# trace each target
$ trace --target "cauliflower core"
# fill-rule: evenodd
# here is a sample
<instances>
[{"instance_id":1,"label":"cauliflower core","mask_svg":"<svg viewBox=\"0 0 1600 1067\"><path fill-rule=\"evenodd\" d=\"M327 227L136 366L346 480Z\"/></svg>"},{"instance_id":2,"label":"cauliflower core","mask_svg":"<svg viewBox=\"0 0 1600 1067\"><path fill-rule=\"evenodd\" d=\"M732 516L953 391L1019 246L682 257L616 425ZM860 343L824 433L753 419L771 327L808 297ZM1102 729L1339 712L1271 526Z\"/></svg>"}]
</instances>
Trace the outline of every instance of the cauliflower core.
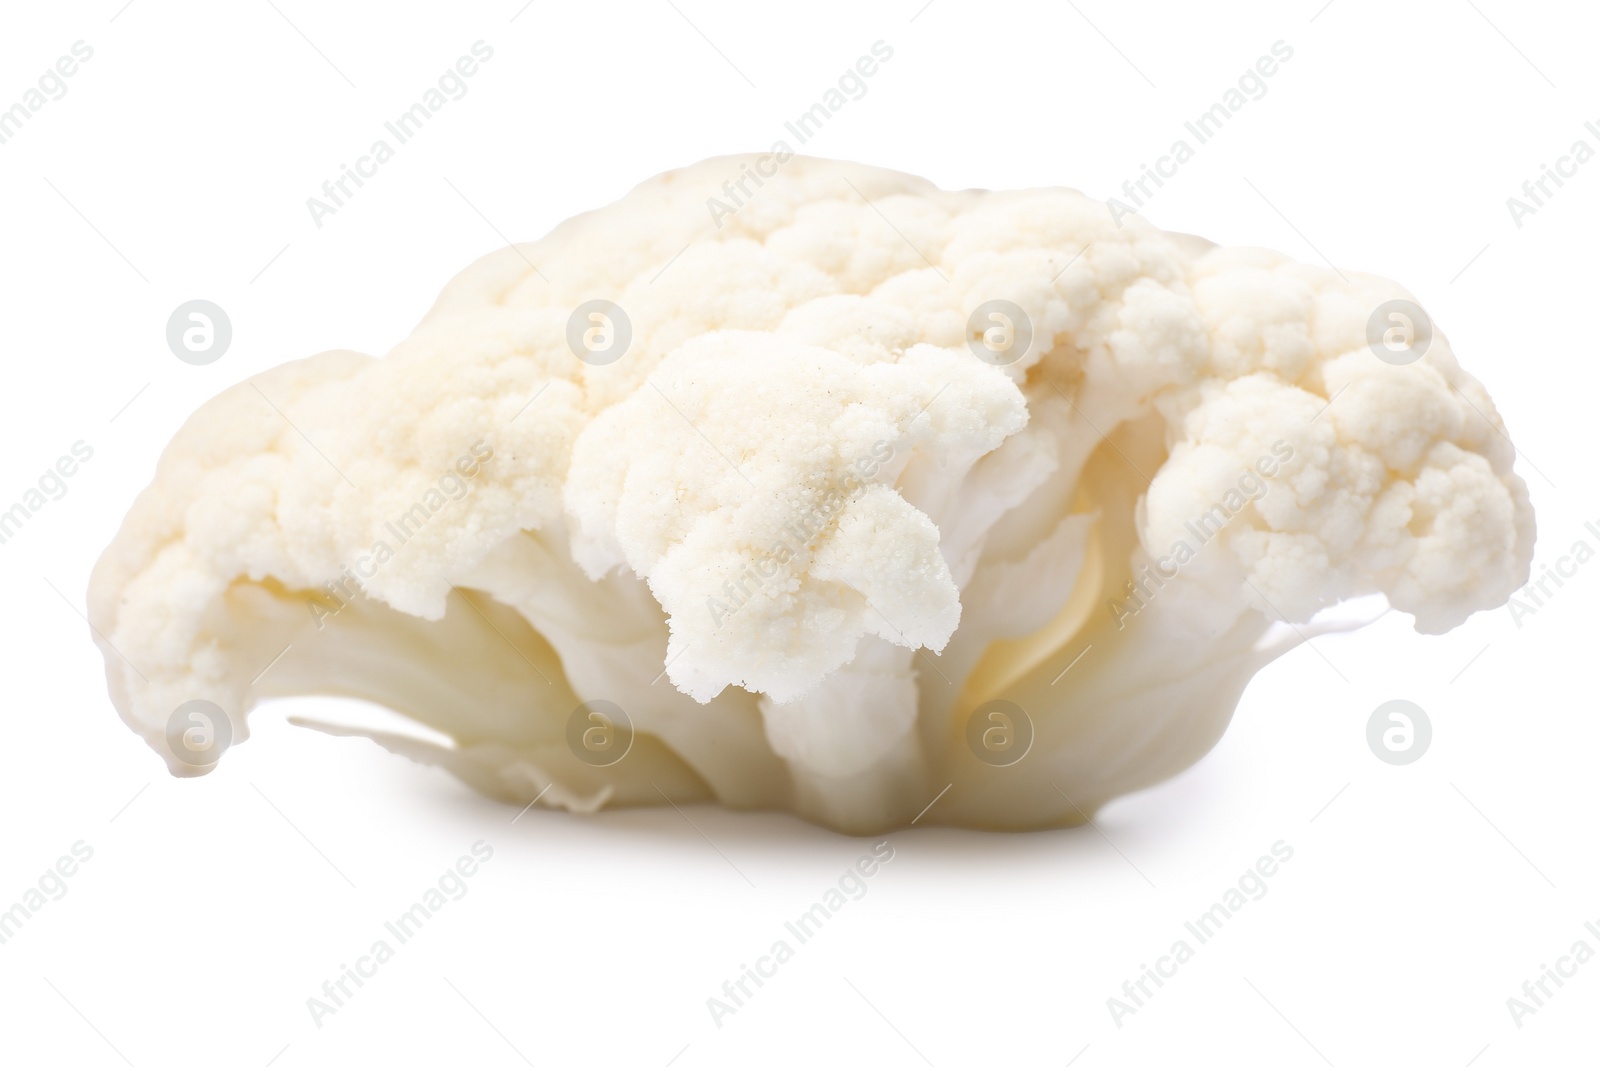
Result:
<instances>
[{"instance_id":1,"label":"cauliflower core","mask_svg":"<svg viewBox=\"0 0 1600 1067\"><path fill-rule=\"evenodd\" d=\"M1279 634L1342 599L1376 592L1432 633L1503 602L1527 577L1535 527L1494 405L1431 325L1408 358L1393 360L1371 342L1373 317L1408 294L1390 282L1164 233L1070 190L946 192L905 174L797 156L716 227L704 206L752 157L713 160L647 181L619 202L481 260L452 281L414 333L383 359L332 351L260 374L212 399L179 431L90 581L90 617L120 714L184 775L209 769L175 741L198 699L221 708L223 734L243 738L246 714L262 696L329 693L374 700L450 737L446 745L374 732L385 746L448 769L490 796L569 809L710 799L738 808L784 808L845 832L873 833L912 821L1014 830L1081 823L1110 798L1178 773L1215 744L1250 676L1290 645Z\"/></svg>"}]
</instances>

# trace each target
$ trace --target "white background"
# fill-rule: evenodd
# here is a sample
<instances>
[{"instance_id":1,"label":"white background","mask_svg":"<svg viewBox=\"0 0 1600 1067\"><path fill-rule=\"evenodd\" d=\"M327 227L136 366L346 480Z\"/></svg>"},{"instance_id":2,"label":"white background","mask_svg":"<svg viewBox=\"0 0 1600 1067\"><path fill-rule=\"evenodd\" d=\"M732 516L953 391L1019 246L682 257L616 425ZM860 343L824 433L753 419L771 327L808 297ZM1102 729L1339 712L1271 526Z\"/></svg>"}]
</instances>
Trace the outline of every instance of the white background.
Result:
<instances>
[{"instance_id":1,"label":"white background","mask_svg":"<svg viewBox=\"0 0 1600 1067\"><path fill-rule=\"evenodd\" d=\"M362 741L337 740L286 725L285 715L332 702L278 702L254 714L254 736L206 779L175 780L115 716L81 610L89 570L182 417L227 385L288 359L339 346L379 354L403 338L453 272L509 239L528 240L660 171L728 151L763 150L880 38L895 56L806 150L911 171L947 187L1070 185L1102 198L1136 175L1280 38L1295 56L1144 211L1157 225L1395 277L1414 291L1500 404L1539 512L1538 572L1597 524L1595 310L1599 160L1518 229L1504 202L1600 118L1593 9L1502 0L1033 4L972 0L767 4L725 2L364 4L103 0L75 5L9 5L0 19L0 105L9 106L78 39L95 55L0 153L0 308L4 308L0 506L10 506L79 438L95 455L0 553L8 716L0 765L0 909L17 901L79 839L94 856L0 953L0 1060L86 1064L899 1064L1501 1064L1594 1062L1600 960L1586 966L1518 1029L1504 1002L1600 921L1594 676L1598 561L1519 627L1503 609L1437 639L1416 636L1402 616L1292 652L1254 681L1219 747L1178 780L1110 805L1092 828L1011 837L926 829L892 835L895 860L721 1029L704 1005L871 846L782 816L648 810L583 817L503 808ZM316 229L304 203L480 38L495 57L345 208ZM495 854L455 901L319 1029L305 1003L480 838ZM1119 1029L1105 1005L1280 838L1295 852L1256 900ZM236 332L227 356L206 368L180 364L163 340L171 309L198 296L224 306ZM1391 768L1367 751L1364 724L1379 702L1400 696L1428 710L1436 737L1419 763Z\"/></svg>"}]
</instances>

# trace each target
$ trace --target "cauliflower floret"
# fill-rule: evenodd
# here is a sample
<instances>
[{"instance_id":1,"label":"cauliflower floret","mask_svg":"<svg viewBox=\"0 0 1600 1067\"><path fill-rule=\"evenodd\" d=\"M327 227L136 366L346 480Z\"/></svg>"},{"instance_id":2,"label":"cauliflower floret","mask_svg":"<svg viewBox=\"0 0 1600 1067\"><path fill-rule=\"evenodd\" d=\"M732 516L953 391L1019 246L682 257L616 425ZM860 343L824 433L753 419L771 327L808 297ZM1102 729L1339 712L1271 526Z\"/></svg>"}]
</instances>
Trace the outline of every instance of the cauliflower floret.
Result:
<instances>
[{"instance_id":1,"label":"cauliflower floret","mask_svg":"<svg viewBox=\"0 0 1600 1067\"><path fill-rule=\"evenodd\" d=\"M646 182L613 206L568 220L543 240L490 254L449 283L426 319L383 360L337 351L282 366L226 390L184 424L93 573L88 606L118 712L183 775L211 769L172 742L177 710L210 700L240 740L250 708L273 694L333 693L377 700L451 738L447 745L369 732L392 750L442 766L491 796L570 809L711 799L736 807L784 807L844 831L871 833L912 821L1010 829L1080 823L1110 798L1177 773L1215 743L1248 679L1286 646L1261 640L1276 621L1301 623L1341 599L1379 593L1431 634L1504 601L1526 577L1535 533L1528 495L1494 406L1436 328L1418 359L1396 366L1370 348L1373 313L1408 295L1391 283L1165 233L1069 190L945 192L913 177L851 164L793 157L721 228L704 227L704 203L751 158L716 159ZM1001 721L1017 752L985 749Z\"/></svg>"},{"instance_id":2,"label":"cauliflower floret","mask_svg":"<svg viewBox=\"0 0 1600 1067\"><path fill-rule=\"evenodd\" d=\"M907 646L941 649L960 620L959 592L939 548L939 529L890 486L896 476L925 454L952 481L1026 421L1026 406L1015 386L966 355L924 346L913 348L899 361L862 364L824 348L810 347L781 336L723 331L687 344L661 363L647 387L595 418L576 445L567 487L567 509L576 521L574 554L594 578L623 562L646 581L668 616L667 676L681 689L704 702L734 683L782 702L801 696L851 659L863 634Z\"/></svg>"}]
</instances>

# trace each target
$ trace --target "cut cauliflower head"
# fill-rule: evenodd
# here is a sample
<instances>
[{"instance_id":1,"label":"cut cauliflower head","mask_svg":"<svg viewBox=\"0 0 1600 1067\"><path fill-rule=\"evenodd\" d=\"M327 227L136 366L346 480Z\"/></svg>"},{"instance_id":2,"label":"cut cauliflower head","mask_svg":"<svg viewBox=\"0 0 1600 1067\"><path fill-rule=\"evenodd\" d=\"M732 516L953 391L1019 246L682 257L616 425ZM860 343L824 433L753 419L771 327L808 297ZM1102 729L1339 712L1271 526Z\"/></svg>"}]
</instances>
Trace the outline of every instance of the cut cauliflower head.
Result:
<instances>
[{"instance_id":1,"label":"cut cauliflower head","mask_svg":"<svg viewBox=\"0 0 1600 1067\"><path fill-rule=\"evenodd\" d=\"M615 205L568 221L543 240L486 256L451 282L417 330L383 359L332 351L255 376L211 400L180 430L92 575L89 614L118 711L181 775L207 771L262 696L328 693L386 704L449 740L354 730L508 801L590 811L609 805L711 800L741 808L785 808L840 830L869 834L913 821L1010 830L1081 823L1108 799L1176 774L1215 744L1250 676L1289 646L1274 630L1351 597L1380 593L1430 634L1503 602L1527 577L1535 530L1526 490L1494 405L1431 326L1404 360L1379 350L1371 324L1408 294L1390 282L1164 233L1068 190L948 192L893 172L795 156L732 216L706 207L746 159L716 159L648 181Z\"/></svg>"}]
</instances>

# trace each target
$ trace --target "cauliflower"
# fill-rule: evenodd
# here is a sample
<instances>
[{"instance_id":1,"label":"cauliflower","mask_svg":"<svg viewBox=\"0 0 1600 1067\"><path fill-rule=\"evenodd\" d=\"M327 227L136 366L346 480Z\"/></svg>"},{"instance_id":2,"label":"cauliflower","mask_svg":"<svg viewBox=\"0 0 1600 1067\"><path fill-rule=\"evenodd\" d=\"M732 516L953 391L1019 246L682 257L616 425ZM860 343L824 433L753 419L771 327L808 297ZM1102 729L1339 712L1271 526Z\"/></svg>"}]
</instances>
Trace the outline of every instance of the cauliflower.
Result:
<instances>
[{"instance_id":1,"label":"cauliflower","mask_svg":"<svg viewBox=\"0 0 1600 1067\"><path fill-rule=\"evenodd\" d=\"M713 160L648 181L613 206L569 220L543 240L488 255L453 280L412 335L381 360L341 350L290 363L235 385L202 407L180 430L91 577L90 618L117 709L180 775L205 772L261 697L328 692L382 703L450 740L366 732L389 749L444 767L489 796L583 811L618 805L713 800L737 808L783 808L847 833L876 833L911 821L1010 830L1081 823L1110 798L1175 775L1214 745L1251 676L1288 647L1317 612L1344 599L1378 593L1431 634L1502 603L1527 577L1535 531L1527 493L1493 404L1431 324L1391 315L1410 298L1394 283L1165 233L1069 190L946 192L912 176L796 156L717 228L703 206L751 157Z\"/></svg>"}]
</instances>

